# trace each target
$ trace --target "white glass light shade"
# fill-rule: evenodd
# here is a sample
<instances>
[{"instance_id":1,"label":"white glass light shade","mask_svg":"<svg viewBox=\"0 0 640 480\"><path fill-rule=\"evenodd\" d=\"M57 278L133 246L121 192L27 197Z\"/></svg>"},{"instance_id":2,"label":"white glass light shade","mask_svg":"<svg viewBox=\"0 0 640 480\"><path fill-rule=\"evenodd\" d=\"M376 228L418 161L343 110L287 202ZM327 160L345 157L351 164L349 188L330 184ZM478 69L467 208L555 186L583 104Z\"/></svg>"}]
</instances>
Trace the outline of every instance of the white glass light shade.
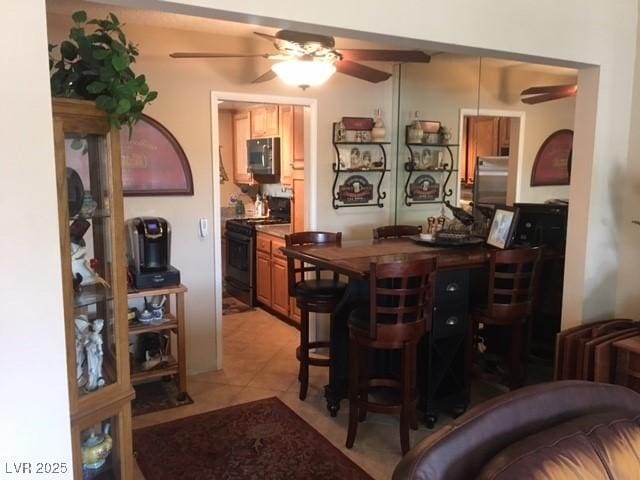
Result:
<instances>
[{"instance_id":1,"label":"white glass light shade","mask_svg":"<svg viewBox=\"0 0 640 480\"><path fill-rule=\"evenodd\" d=\"M326 62L307 60L289 60L274 64L271 68L276 74L280 78L288 85L297 86L304 88L311 86L316 86L325 82L335 73L336 69L333 64Z\"/></svg>"}]
</instances>

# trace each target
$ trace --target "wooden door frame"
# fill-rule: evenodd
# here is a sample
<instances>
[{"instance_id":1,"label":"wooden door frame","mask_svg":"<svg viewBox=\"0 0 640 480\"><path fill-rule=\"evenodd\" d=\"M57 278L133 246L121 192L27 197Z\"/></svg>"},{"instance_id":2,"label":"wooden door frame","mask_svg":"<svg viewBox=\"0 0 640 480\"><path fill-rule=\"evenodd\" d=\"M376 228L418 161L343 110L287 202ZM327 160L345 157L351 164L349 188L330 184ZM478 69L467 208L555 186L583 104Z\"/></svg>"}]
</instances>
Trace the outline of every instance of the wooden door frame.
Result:
<instances>
[{"instance_id":1,"label":"wooden door frame","mask_svg":"<svg viewBox=\"0 0 640 480\"><path fill-rule=\"evenodd\" d=\"M519 127L517 143L516 171L515 180L515 202L520 201L522 179L520 173L523 166L523 161L525 121L526 114L524 111L512 110L482 109L483 108L461 108L459 115L459 132L458 165L459 170L467 150L464 147L466 141L465 118L477 116L498 117L507 117L519 119ZM457 193L457 204L460 205L460 189L458 184ZM514 138L512 138L509 145L513 145ZM510 147L510 156L513 149ZM460 176L458 176L458 183L460 180Z\"/></svg>"},{"instance_id":2,"label":"wooden door frame","mask_svg":"<svg viewBox=\"0 0 640 480\"><path fill-rule=\"evenodd\" d=\"M274 95L252 94L239 92L211 91L211 107L212 171L213 193L212 197L213 207L213 227L210 234L214 237L214 286L215 310L216 358L216 369L221 369L223 365L223 327L222 304L222 255L221 242L215 240L221 238L222 234L221 213L220 209L221 203L219 158L218 154L220 141L219 136L219 102L223 100L240 102L295 105L309 108L308 145L305 145L305 159L304 163L305 181L305 192L309 192L305 197L305 224L307 229L312 230L317 227L317 160L318 122L318 110L317 99L301 97L291 97Z\"/></svg>"}]
</instances>

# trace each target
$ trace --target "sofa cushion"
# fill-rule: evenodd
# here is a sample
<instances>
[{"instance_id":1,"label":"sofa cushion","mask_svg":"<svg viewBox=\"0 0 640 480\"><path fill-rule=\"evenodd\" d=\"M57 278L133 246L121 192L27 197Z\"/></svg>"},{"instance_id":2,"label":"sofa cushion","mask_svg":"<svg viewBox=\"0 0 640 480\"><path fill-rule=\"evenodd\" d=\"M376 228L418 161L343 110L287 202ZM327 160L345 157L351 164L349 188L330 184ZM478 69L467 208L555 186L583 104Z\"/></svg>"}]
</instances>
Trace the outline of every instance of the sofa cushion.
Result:
<instances>
[{"instance_id":1,"label":"sofa cushion","mask_svg":"<svg viewBox=\"0 0 640 480\"><path fill-rule=\"evenodd\" d=\"M581 416L524 438L504 449L485 465L478 476L478 480L500 480L515 479L548 480L571 479L622 479L633 478L640 470L640 415L633 417L620 412L612 412Z\"/></svg>"}]
</instances>

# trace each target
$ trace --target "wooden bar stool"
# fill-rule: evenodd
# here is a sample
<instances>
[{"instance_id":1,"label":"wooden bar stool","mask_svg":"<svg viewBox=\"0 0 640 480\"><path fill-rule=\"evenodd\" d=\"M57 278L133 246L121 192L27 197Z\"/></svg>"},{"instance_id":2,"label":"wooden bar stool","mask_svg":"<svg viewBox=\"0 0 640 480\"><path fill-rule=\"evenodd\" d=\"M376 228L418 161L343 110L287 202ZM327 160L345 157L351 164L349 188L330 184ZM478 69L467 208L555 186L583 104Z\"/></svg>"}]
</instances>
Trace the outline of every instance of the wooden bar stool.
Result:
<instances>
[{"instance_id":1,"label":"wooden bar stool","mask_svg":"<svg viewBox=\"0 0 640 480\"><path fill-rule=\"evenodd\" d=\"M511 328L509 388L513 389L522 385L525 375L525 363L523 357L525 349L526 330L527 321L531 315L541 253L541 248L524 248L509 250L496 250L491 253L489 271L489 278L487 304L475 307L472 311L472 323L475 337L480 324L507 327Z\"/></svg>"},{"instance_id":2,"label":"wooden bar stool","mask_svg":"<svg viewBox=\"0 0 640 480\"><path fill-rule=\"evenodd\" d=\"M339 281L339 275L333 272L332 278L321 278L323 270L292 258L288 258L288 286L289 296L294 296L301 313L300 326L300 344L296 351L296 357L300 364L298 377L300 382L299 398L303 401L306 397L308 388L309 365L329 367L329 358L322 358L310 357L309 350L316 348L329 348L329 341L309 341L309 312L332 314L342 297L346 288L346 284ZM320 232L298 232L285 236L285 242L287 247L307 245L322 245L333 244L337 246L341 245L341 232L336 233ZM314 278L306 278L309 272L315 272Z\"/></svg>"},{"instance_id":3,"label":"wooden bar stool","mask_svg":"<svg viewBox=\"0 0 640 480\"><path fill-rule=\"evenodd\" d=\"M352 447L356 437L358 422L365 420L367 411L400 415L400 438L403 455L410 449L409 428L417 429L416 408L416 367L418 343L424 334L431 330L432 314L432 288L436 267L436 260L432 258L412 261L370 265L370 302L368 307L356 308L349 317L350 342L349 361L349 425L346 443L347 449ZM401 350L401 378L368 378L367 355L369 349ZM394 403L384 403L369 400L369 387L386 387L400 393L401 401Z\"/></svg>"},{"instance_id":4,"label":"wooden bar stool","mask_svg":"<svg viewBox=\"0 0 640 480\"><path fill-rule=\"evenodd\" d=\"M377 240L380 239L395 238L399 238L405 236L417 235L422 232L422 226L402 225L389 225L378 227L373 229L373 239Z\"/></svg>"}]
</instances>

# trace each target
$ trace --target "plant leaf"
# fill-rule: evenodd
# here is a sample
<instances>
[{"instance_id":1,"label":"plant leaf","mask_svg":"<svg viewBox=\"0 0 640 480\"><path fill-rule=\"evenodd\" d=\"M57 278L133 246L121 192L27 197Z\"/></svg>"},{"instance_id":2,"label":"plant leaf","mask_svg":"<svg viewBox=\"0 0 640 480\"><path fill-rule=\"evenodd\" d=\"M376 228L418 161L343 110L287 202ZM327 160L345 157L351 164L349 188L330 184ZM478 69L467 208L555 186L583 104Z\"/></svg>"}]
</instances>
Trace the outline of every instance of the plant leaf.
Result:
<instances>
[{"instance_id":1,"label":"plant leaf","mask_svg":"<svg viewBox=\"0 0 640 480\"><path fill-rule=\"evenodd\" d=\"M93 50L93 58L97 60L104 60L111 56L113 54L107 49L96 49L98 50Z\"/></svg>"},{"instance_id":2,"label":"plant leaf","mask_svg":"<svg viewBox=\"0 0 640 480\"><path fill-rule=\"evenodd\" d=\"M91 83L86 87L86 88L89 93L97 94L103 92L107 87L108 86L104 83L99 81L95 81Z\"/></svg>"},{"instance_id":3,"label":"plant leaf","mask_svg":"<svg viewBox=\"0 0 640 480\"><path fill-rule=\"evenodd\" d=\"M115 99L109 96L105 95L99 95L96 99L96 105L100 108L107 111L107 112L111 112L115 110L117 106Z\"/></svg>"},{"instance_id":4,"label":"plant leaf","mask_svg":"<svg viewBox=\"0 0 640 480\"><path fill-rule=\"evenodd\" d=\"M113 67L116 71L117 72L121 72L127 68L129 64L129 61L127 57L119 54L117 54L112 56L111 61Z\"/></svg>"},{"instance_id":5,"label":"plant leaf","mask_svg":"<svg viewBox=\"0 0 640 480\"><path fill-rule=\"evenodd\" d=\"M158 92L156 91L151 91L146 97L145 102L150 102L156 99L158 95Z\"/></svg>"},{"instance_id":6,"label":"plant leaf","mask_svg":"<svg viewBox=\"0 0 640 480\"><path fill-rule=\"evenodd\" d=\"M118 102L118 104L115 111L116 114L121 115L126 113L130 110L131 106L131 105L130 101L125 98L121 98Z\"/></svg>"},{"instance_id":7,"label":"plant leaf","mask_svg":"<svg viewBox=\"0 0 640 480\"><path fill-rule=\"evenodd\" d=\"M61 43L60 50L63 58L70 61L74 60L78 54L78 48L72 43L68 41L64 41Z\"/></svg>"},{"instance_id":8,"label":"plant leaf","mask_svg":"<svg viewBox=\"0 0 640 480\"><path fill-rule=\"evenodd\" d=\"M110 17L114 25L119 25L119 20L114 13L109 13L109 17Z\"/></svg>"},{"instance_id":9,"label":"plant leaf","mask_svg":"<svg viewBox=\"0 0 640 480\"><path fill-rule=\"evenodd\" d=\"M82 23L86 22L87 18L87 12L83 10L79 10L81 11L77 11L72 14L72 18L75 23Z\"/></svg>"}]
</instances>

